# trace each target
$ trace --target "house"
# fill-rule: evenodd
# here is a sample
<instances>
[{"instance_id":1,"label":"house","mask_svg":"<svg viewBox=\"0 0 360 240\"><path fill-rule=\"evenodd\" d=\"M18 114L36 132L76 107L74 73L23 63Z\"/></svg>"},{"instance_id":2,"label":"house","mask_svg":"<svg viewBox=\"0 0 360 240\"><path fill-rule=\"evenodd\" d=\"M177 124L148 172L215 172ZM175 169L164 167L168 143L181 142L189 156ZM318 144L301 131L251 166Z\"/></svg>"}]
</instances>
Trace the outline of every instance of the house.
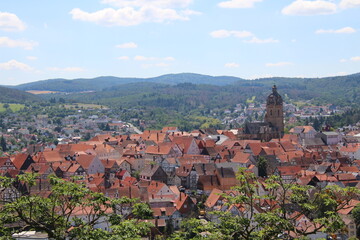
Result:
<instances>
[{"instance_id":1,"label":"house","mask_svg":"<svg viewBox=\"0 0 360 240\"><path fill-rule=\"evenodd\" d=\"M116 161L116 160L103 159L101 161L105 169L105 176L109 179L110 179L114 178L116 173L118 172L120 168Z\"/></svg>"},{"instance_id":2,"label":"house","mask_svg":"<svg viewBox=\"0 0 360 240\"><path fill-rule=\"evenodd\" d=\"M192 137L170 137L171 141L179 146L183 154L199 155L200 154L200 150L194 138Z\"/></svg>"},{"instance_id":3,"label":"house","mask_svg":"<svg viewBox=\"0 0 360 240\"><path fill-rule=\"evenodd\" d=\"M167 183L167 175L165 171L158 165L150 164L145 167L145 169L140 172L140 179L146 181L158 181L162 182Z\"/></svg>"},{"instance_id":4,"label":"house","mask_svg":"<svg viewBox=\"0 0 360 240\"><path fill-rule=\"evenodd\" d=\"M49 175L54 173L54 171L50 164L44 163L32 163L25 172L28 173L35 173L39 174L39 177L46 180Z\"/></svg>"},{"instance_id":5,"label":"house","mask_svg":"<svg viewBox=\"0 0 360 240\"><path fill-rule=\"evenodd\" d=\"M278 175L279 176L287 183L291 183L295 182L298 175L300 174L301 168L300 166L277 166L275 170L274 175Z\"/></svg>"},{"instance_id":6,"label":"house","mask_svg":"<svg viewBox=\"0 0 360 240\"><path fill-rule=\"evenodd\" d=\"M219 182L220 188L220 189L225 190L229 190L233 187L237 185L236 175L232 167L224 167L220 166L222 167L216 167L216 175Z\"/></svg>"},{"instance_id":7,"label":"house","mask_svg":"<svg viewBox=\"0 0 360 240\"><path fill-rule=\"evenodd\" d=\"M35 162L31 156L31 155L23 153L19 153L11 157L11 159L15 167L19 170L24 170L28 169L28 168L32 163L36 163Z\"/></svg>"},{"instance_id":8,"label":"house","mask_svg":"<svg viewBox=\"0 0 360 240\"><path fill-rule=\"evenodd\" d=\"M180 192L179 195L178 199L176 200L175 205L176 209L184 216L190 215L195 209L195 204L193 201L187 194Z\"/></svg>"},{"instance_id":9,"label":"house","mask_svg":"<svg viewBox=\"0 0 360 240\"><path fill-rule=\"evenodd\" d=\"M360 202L360 201L356 200L352 199L354 200L350 200L350 202L346 204L343 208L338 211L339 215L344 222L346 226L346 234L348 238L355 237L357 236L356 229L356 224L351 214L353 210Z\"/></svg>"},{"instance_id":10,"label":"house","mask_svg":"<svg viewBox=\"0 0 360 240\"><path fill-rule=\"evenodd\" d=\"M304 139L315 138L315 136L317 132L312 126L297 126L293 128L288 131L292 134L295 134L299 136L301 138L299 139Z\"/></svg>"},{"instance_id":11,"label":"house","mask_svg":"<svg viewBox=\"0 0 360 240\"><path fill-rule=\"evenodd\" d=\"M163 158L173 158L182 156L182 151L178 145L174 143L168 142L164 143L158 143L158 145L156 146L147 146L146 150L145 151L146 158L152 159Z\"/></svg>"},{"instance_id":12,"label":"house","mask_svg":"<svg viewBox=\"0 0 360 240\"><path fill-rule=\"evenodd\" d=\"M337 145L341 140L341 135L339 133L335 132L321 132L316 135L318 136L323 140L326 145Z\"/></svg>"},{"instance_id":13,"label":"house","mask_svg":"<svg viewBox=\"0 0 360 240\"><path fill-rule=\"evenodd\" d=\"M86 173L90 175L90 174L105 173L105 168L101 161L98 157L94 155L90 155L82 154L83 155L78 155L76 158L76 162L78 163L85 169Z\"/></svg>"},{"instance_id":14,"label":"house","mask_svg":"<svg viewBox=\"0 0 360 240\"><path fill-rule=\"evenodd\" d=\"M9 157L0 157L0 171L14 170L17 169L15 165L13 163Z\"/></svg>"},{"instance_id":15,"label":"house","mask_svg":"<svg viewBox=\"0 0 360 240\"><path fill-rule=\"evenodd\" d=\"M354 160L356 160L354 159L360 160L360 144L346 144L346 145L340 148L340 153Z\"/></svg>"}]
</instances>

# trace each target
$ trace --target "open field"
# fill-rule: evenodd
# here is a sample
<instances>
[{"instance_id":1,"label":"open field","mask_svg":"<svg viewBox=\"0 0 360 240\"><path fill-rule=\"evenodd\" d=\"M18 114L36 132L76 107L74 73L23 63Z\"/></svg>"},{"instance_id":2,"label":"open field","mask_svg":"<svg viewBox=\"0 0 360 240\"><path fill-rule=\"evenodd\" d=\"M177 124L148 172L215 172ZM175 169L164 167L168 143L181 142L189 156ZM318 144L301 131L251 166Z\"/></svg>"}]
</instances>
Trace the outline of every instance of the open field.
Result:
<instances>
[{"instance_id":1,"label":"open field","mask_svg":"<svg viewBox=\"0 0 360 240\"><path fill-rule=\"evenodd\" d=\"M256 98L256 96L252 96L252 98L251 99L247 99L246 102L249 103L254 103L254 102Z\"/></svg>"},{"instance_id":2,"label":"open field","mask_svg":"<svg viewBox=\"0 0 360 240\"><path fill-rule=\"evenodd\" d=\"M10 109L14 112L16 112L24 108L26 106L23 104L7 104L9 105L9 109ZM6 108L4 106L5 104L4 103L0 103L0 112L2 112L6 111Z\"/></svg>"},{"instance_id":3,"label":"open field","mask_svg":"<svg viewBox=\"0 0 360 240\"><path fill-rule=\"evenodd\" d=\"M26 92L36 95L44 94L48 94L57 93L56 91L47 91L33 90L28 90L30 91L26 91Z\"/></svg>"}]
</instances>

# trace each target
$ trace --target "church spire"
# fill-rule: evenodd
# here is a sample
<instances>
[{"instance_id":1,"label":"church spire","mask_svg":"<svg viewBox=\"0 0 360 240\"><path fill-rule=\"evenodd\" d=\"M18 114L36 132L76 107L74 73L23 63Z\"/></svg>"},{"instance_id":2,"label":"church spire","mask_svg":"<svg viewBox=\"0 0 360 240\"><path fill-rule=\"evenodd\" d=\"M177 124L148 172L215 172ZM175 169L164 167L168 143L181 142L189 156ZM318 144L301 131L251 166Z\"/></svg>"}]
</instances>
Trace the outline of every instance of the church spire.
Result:
<instances>
[{"instance_id":1,"label":"church spire","mask_svg":"<svg viewBox=\"0 0 360 240\"><path fill-rule=\"evenodd\" d=\"M275 84L274 84L272 88L273 95L274 94L278 93L277 92L277 88Z\"/></svg>"}]
</instances>

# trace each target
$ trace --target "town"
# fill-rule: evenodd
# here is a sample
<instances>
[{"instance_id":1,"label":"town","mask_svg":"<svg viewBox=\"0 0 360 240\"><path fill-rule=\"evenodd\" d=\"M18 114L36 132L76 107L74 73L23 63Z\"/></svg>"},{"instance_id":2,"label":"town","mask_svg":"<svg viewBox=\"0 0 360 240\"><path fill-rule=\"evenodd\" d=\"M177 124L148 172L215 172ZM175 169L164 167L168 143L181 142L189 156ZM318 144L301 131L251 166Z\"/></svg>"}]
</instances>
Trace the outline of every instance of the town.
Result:
<instances>
[{"instance_id":1,"label":"town","mask_svg":"<svg viewBox=\"0 0 360 240\"><path fill-rule=\"evenodd\" d=\"M3 202L12 202L23 194L50 196L52 187L48 176L56 176L69 182L75 178L88 189L113 199L123 198L134 199L148 205L152 213L149 221L153 224L149 239L165 235L168 230L176 231L182 228L182 222L192 218L207 222L219 223L219 217L213 211L222 211L234 216L251 217L248 212L262 213L282 204L275 199L265 199L272 193L267 180L275 175L282 184L306 186L323 189L330 186L335 186L345 189L349 187L360 188L360 129L355 126L333 131L325 126L317 132L312 125L296 126L284 133L284 116L290 108L293 115L289 119L295 118L299 111L285 104L274 85L272 92L262 106L265 110L264 122L246 122L243 128L224 130L210 129L200 129L187 132L180 130L176 127L165 127L161 130L146 130L142 132L131 124L93 114L83 120L82 111L59 120L67 126L51 132L52 124L47 115L38 115L30 121L20 123L18 128L14 127L10 128L3 134L1 143L4 153L0 160L1 175L14 180L14 184L1 188L0 197ZM287 213L296 229L278 237L291 240L298 237L300 232L313 239L330 237L329 233L324 231L325 227L294 208ZM351 212L360 201L358 195L348 194L336 212L345 226L342 231L332 232L343 239L356 237L357 226ZM245 184L238 175L251 174L257 183L257 200L253 207L245 204L229 204L230 200L226 196L236 196L240 194L236 187ZM36 134L62 136L55 142L37 143L38 135L30 132L34 128ZM6 152L7 149L18 149L16 136L20 135L28 139L31 144L11 153ZM36 173L35 184L22 183L16 179L19 175ZM306 113L329 114L332 110L327 106L306 108ZM108 219L96 222L96 228L110 232L111 224ZM87 213L81 211L73 214L85 218ZM250 105L245 111L255 111L254 106ZM131 210L123 214L131 219ZM205 237L211 233L204 231L201 236ZM3 119L3 124L9 123L9 119Z\"/></svg>"}]
</instances>

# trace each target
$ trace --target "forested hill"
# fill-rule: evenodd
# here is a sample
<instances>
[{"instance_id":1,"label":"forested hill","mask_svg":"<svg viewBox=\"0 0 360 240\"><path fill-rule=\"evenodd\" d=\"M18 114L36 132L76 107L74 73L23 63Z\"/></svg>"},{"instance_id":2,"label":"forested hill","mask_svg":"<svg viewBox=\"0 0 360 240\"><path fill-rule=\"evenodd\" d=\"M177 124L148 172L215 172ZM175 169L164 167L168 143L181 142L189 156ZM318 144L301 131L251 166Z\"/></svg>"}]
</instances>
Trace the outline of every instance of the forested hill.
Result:
<instances>
[{"instance_id":1,"label":"forested hill","mask_svg":"<svg viewBox=\"0 0 360 240\"><path fill-rule=\"evenodd\" d=\"M35 95L25 92L15 89L8 88L4 87L0 87L0 103L17 103L34 102L41 101L42 99Z\"/></svg>"},{"instance_id":2,"label":"forested hill","mask_svg":"<svg viewBox=\"0 0 360 240\"><path fill-rule=\"evenodd\" d=\"M218 76L216 77L205 75L189 73L183 73L179 74L173 74L163 75L158 77L148 78L123 78L108 76L99 77L90 79L86 79L84 78L71 80L61 79L55 79L45 80L34 82L18 85L12 87L21 90L41 90L65 92L99 91L103 90L105 88L110 88L114 86L131 83L141 82L162 83L172 85L189 82L195 84L206 84L222 86L234 83L238 81L247 81L240 78L235 77L223 76Z\"/></svg>"},{"instance_id":3,"label":"forested hill","mask_svg":"<svg viewBox=\"0 0 360 240\"><path fill-rule=\"evenodd\" d=\"M92 91L96 93L90 93L78 95L82 101L94 101L113 104L113 101L131 106L137 105L163 103L171 107L171 103L177 102L184 98L185 103L192 102L188 106L200 104L206 106L212 102L216 105L232 105L236 103L240 103L250 97L254 96L261 101L269 92L273 84L277 85L280 93L292 99L307 100L314 100L320 103L331 103L345 105L360 104L360 74L322 78L265 78L253 80L245 80L240 78L224 76L215 77L206 75L187 73L181 74L172 74L151 78L132 78L100 77L92 79L79 79L71 80L57 79L34 82L15 86L16 89L25 90L43 90L65 92L73 92ZM192 83L191 87L185 83ZM75 96L68 96L72 98Z\"/></svg>"}]
</instances>

